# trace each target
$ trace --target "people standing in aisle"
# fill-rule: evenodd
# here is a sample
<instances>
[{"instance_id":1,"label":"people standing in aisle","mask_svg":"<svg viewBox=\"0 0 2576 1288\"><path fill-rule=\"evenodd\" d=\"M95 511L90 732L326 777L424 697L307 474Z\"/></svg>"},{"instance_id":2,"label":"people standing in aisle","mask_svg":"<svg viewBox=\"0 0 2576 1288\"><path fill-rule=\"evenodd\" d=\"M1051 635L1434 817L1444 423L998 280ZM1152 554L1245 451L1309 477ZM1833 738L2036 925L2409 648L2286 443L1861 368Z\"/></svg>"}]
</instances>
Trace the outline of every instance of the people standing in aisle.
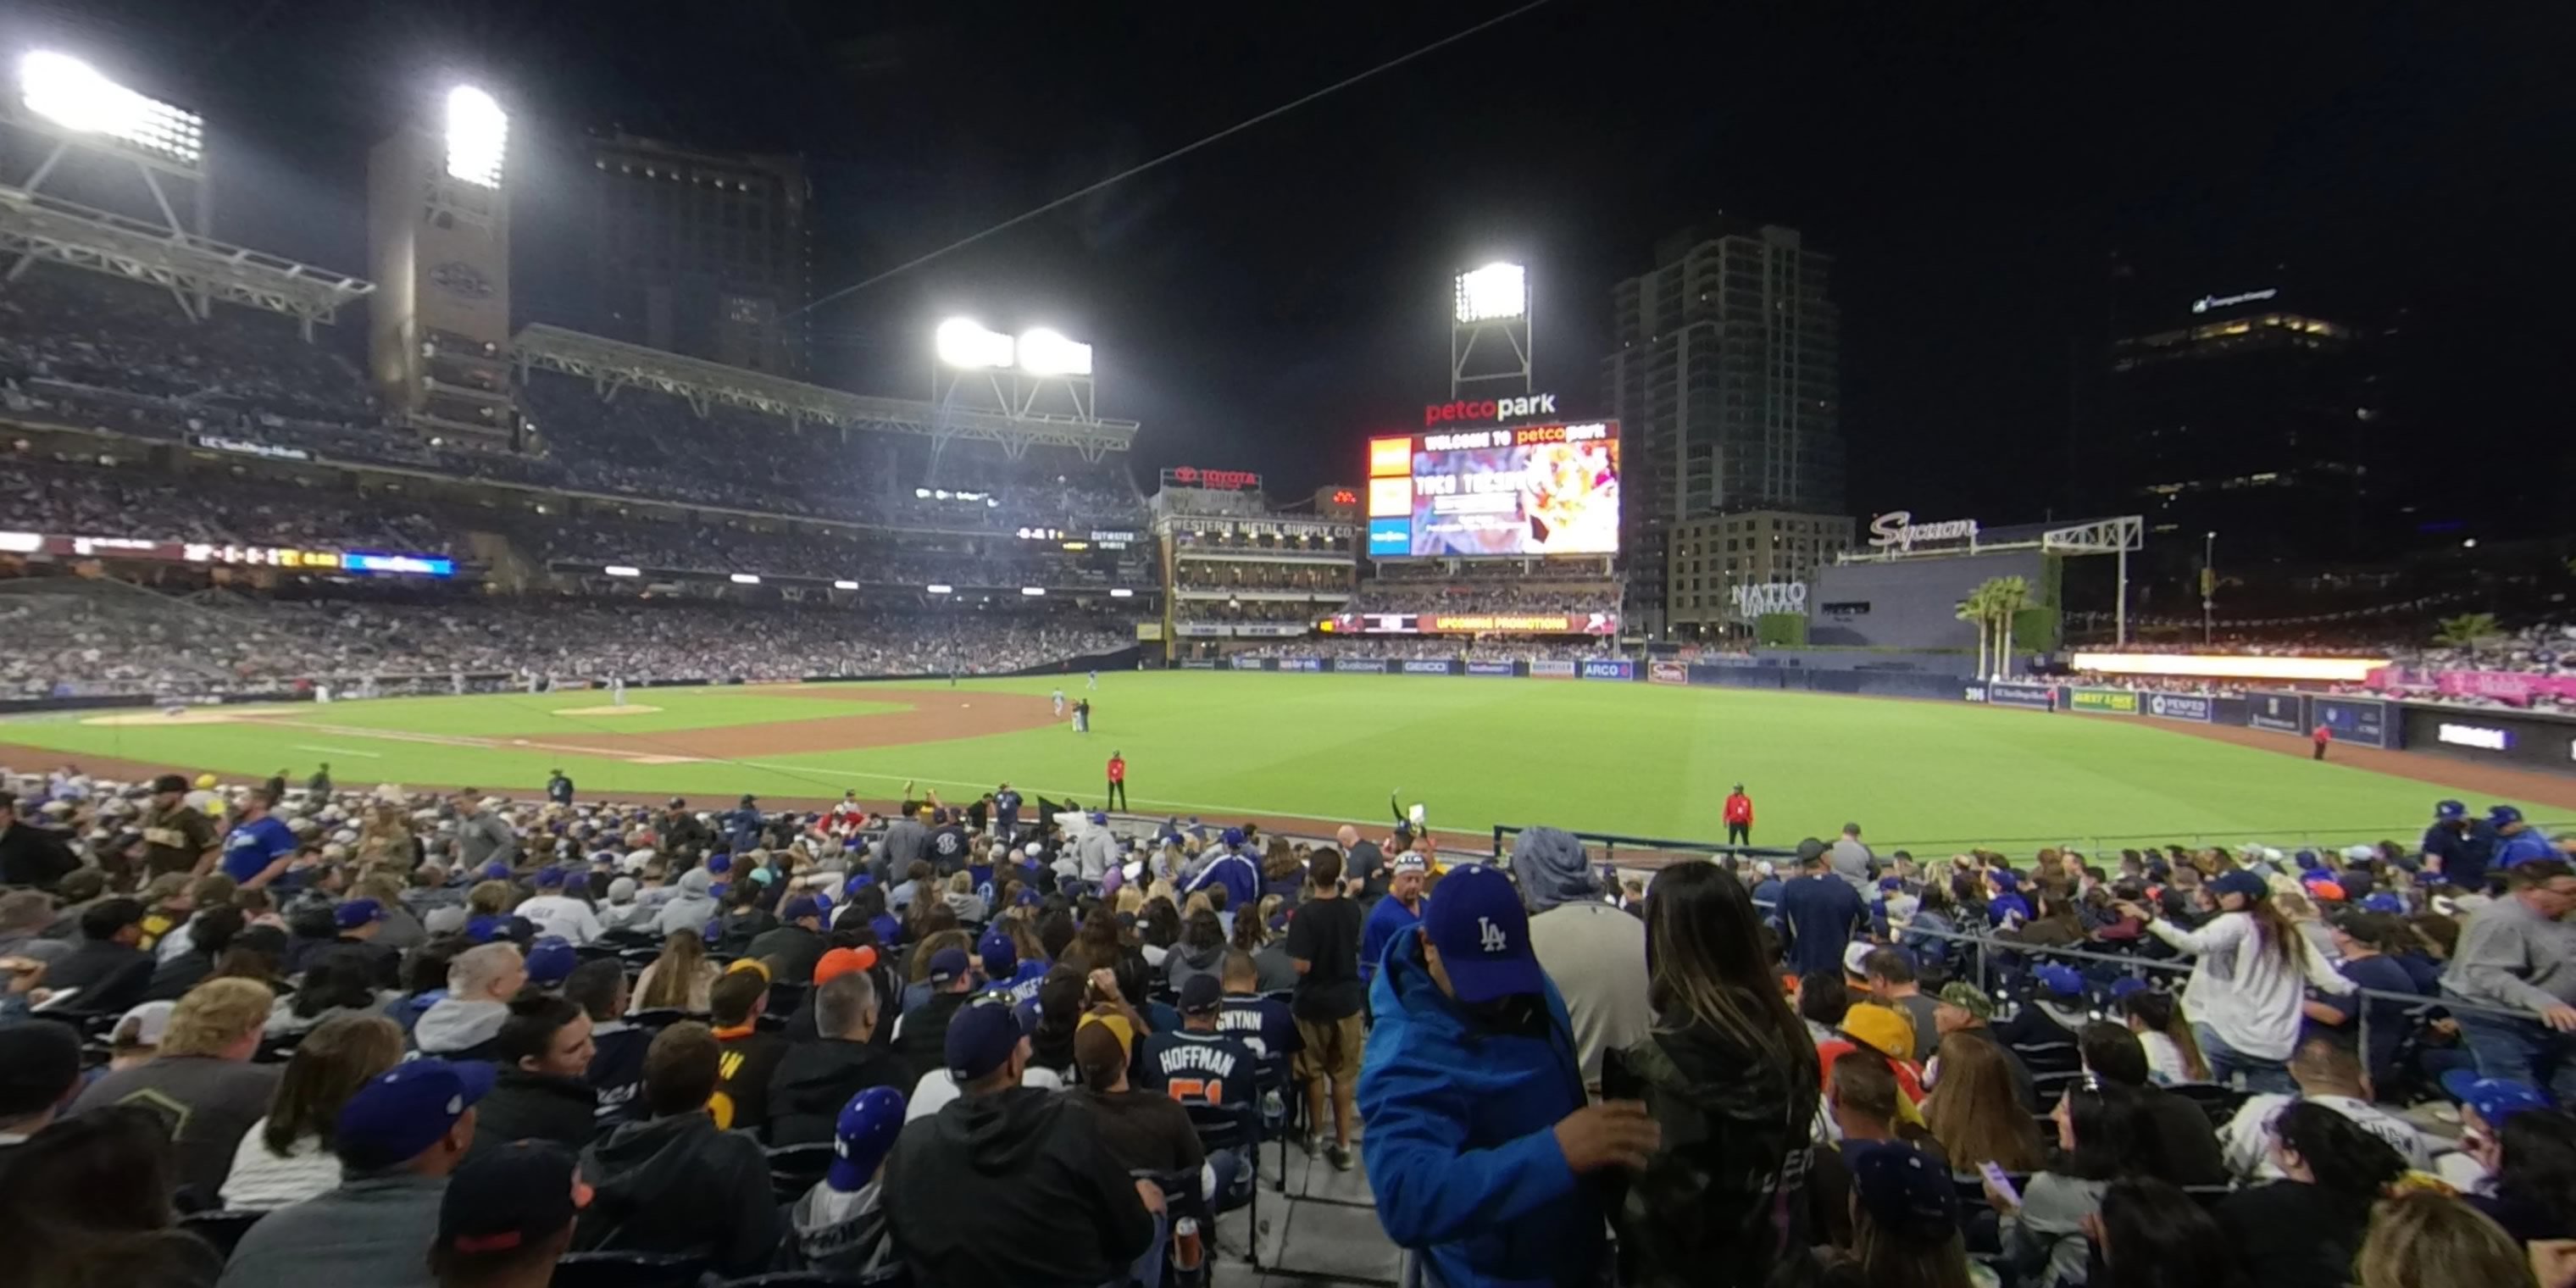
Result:
<instances>
[{"instance_id":1,"label":"people standing in aisle","mask_svg":"<svg viewBox=\"0 0 2576 1288\"><path fill-rule=\"evenodd\" d=\"M1323 1153L1335 1168L1346 1171L1353 1165L1349 1147L1357 1122L1355 1094L1366 1034L1362 1013L1367 989L1358 971L1363 916L1344 890L1342 854L1326 848L1311 855L1308 871L1311 888L1290 919L1286 949L1298 977L1290 1009L1303 1043L1294 1065L1308 1100L1308 1153ZM1329 1146L1321 1145L1329 1098L1333 1134Z\"/></svg>"},{"instance_id":2,"label":"people standing in aisle","mask_svg":"<svg viewBox=\"0 0 2576 1288\"><path fill-rule=\"evenodd\" d=\"M2121 900L2116 906L2176 950L2196 958L2182 1004L2215 1080L2226 1084L2243 1072L2249 1090L2294 1094L2295 1084L2287 1068L2303 1019L2304 983L2336 996L2350 995L2356 986L2332 967L2301 932L2272 903L2264 879L2241 869L2221 873L2206 884L2218 903L2219 914L2197 930L2182 929L2141 904Z\"/></svg>"}]
</instances>

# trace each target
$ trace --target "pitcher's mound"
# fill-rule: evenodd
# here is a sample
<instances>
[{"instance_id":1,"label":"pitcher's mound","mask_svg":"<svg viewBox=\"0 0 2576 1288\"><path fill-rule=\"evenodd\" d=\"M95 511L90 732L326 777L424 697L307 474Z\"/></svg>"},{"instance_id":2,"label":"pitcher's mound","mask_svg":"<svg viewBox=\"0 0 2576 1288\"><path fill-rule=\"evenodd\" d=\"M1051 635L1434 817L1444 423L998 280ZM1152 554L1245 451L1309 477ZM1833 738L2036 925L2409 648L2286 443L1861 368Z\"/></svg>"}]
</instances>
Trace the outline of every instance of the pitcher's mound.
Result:
<instances>
[{"instance_id":1,"label":"pitcher's mound","mask_svg":"<svg viewBox=\"0 0 2576 1288\"><path fill-rule=\"evenodd\" d=\"M614 717L657 713L662 709L654 706L629 704L624 706L612 705L556 709L551 713L560 716L595 717Z\"/></svg>"}]
</instances>

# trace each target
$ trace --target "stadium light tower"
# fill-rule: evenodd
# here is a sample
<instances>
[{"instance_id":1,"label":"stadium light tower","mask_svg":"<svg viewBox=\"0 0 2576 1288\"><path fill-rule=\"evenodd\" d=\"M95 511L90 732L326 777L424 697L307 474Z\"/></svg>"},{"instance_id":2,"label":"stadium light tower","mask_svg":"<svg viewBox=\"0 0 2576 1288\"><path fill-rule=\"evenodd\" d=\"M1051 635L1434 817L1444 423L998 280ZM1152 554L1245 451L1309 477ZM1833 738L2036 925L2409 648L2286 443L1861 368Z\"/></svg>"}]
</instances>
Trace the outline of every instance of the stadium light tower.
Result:
<instances>
[{"instance_id":1,"label":"stadium light tower","mask_svg":"<svg viewBox=\"0 0 2576 1288\"><path fill-rule=\"evenodd\" d=\"M1014 419L1097 424L1093 348L1046 327L1025 328L1017 336L995 331L970 318L952 317L938 324L933 335L932 402L945 412L1000 414ZM1005 442L1005 451L1015 456L1025 449L1026 443Z\"/></svg>"},{"instance_id":2,"label":"stadium light tower","mask_svg":"<svg viewBox=\"0 0 2576 1288\"><path fill-rule=\"evenodd\" d=\"M462 85L452 88L447 95L444 120L445 166L448 177L485 189L497 189L502 185L510 119L490 93L473 86Z\"/></svg>"},{"instance_id":3,"label":"stadium light tower","mask_svg":"<svg viewBox=\"0 0 2576 1288\"><path fill-rule=\"evenodd\" d=\"M1533 380L1533 345L1526 266L1500 260L1459 274L1454 279L1454 302L1452 322L1452 398L1460 397L1468 387L1516 383L1523 394L1531 392ZM1475 357L1479 340L1485 340L1485 359Z\"/></svg>"}]
</instances>

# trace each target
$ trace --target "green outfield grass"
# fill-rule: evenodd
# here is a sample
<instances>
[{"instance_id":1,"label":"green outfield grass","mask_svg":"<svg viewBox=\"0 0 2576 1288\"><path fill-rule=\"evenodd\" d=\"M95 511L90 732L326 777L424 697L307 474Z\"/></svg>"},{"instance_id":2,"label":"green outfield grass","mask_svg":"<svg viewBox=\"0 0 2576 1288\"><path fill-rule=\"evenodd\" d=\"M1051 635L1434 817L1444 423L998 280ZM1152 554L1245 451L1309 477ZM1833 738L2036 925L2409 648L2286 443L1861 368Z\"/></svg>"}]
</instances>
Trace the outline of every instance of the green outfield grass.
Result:
<instances>
[{"instance_id":1,"label":"green outfield grass","mask_svg":"<svg viewBox=\"0 0 2576 1288\"><path fill-rule=\"evenodd\" d=\"M748 791L772 797L893 796L908 778L956 795L1007 779L1026 792L1097 800L1103 762L1113 748L1126 754L1138 811L1382 821L1390 788L1427 803L1434 826L1471 832L1502 821L1680 838L1722 836L1717 805L1731 783L1744 781L1757 800L1756 842L1782 845L1859 820L1878 842L2163 837L2236 841L2412 834L2444 791L2417 781L2198 738L2144 719L2045 714L1954 704L1615 683L1177 672L1109 674L1086 696L1079 678L966 682L953 701L992 691L1044 694L1058 685L1095 701L1094 733L1079 737L1063 726L883 747L745 755L731 762L647 764L577 750L605 733L683 740L687 730L898 711L898 704L770 690L633 690L629 700L662 708L657 714L599 719L553 712L606 704L603 693L407 699L296 708L298 725L106 726L58 715L0 724L0 741L245 776L332 761L338 780L533 790L559 765L587 791L678 793L709 801ZM465 747L399 740L399 733L498 737L501 747Z\"/></svg>"}]
</instances>

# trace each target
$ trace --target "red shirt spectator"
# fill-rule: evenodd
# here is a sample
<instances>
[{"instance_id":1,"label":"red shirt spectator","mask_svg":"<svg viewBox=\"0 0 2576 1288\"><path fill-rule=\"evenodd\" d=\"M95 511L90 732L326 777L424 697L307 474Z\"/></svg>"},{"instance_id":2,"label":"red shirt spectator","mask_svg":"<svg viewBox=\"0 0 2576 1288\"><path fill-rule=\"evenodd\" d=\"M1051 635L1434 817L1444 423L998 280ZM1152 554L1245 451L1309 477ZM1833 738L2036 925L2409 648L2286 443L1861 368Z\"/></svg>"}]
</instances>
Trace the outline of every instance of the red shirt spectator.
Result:
<instances>
[{"instance_id":1,"label":"red shirt spectator","mask_svg":"<svg viewBox=\"0 0 2576 1288\"><path fill-rule=\"evenodd\" d=\"M1126 770L1126 763L1122 757L1113 755L1107 763L1107 777L1110 782L1123 782Z\"/></svg>"}]
</instances>

